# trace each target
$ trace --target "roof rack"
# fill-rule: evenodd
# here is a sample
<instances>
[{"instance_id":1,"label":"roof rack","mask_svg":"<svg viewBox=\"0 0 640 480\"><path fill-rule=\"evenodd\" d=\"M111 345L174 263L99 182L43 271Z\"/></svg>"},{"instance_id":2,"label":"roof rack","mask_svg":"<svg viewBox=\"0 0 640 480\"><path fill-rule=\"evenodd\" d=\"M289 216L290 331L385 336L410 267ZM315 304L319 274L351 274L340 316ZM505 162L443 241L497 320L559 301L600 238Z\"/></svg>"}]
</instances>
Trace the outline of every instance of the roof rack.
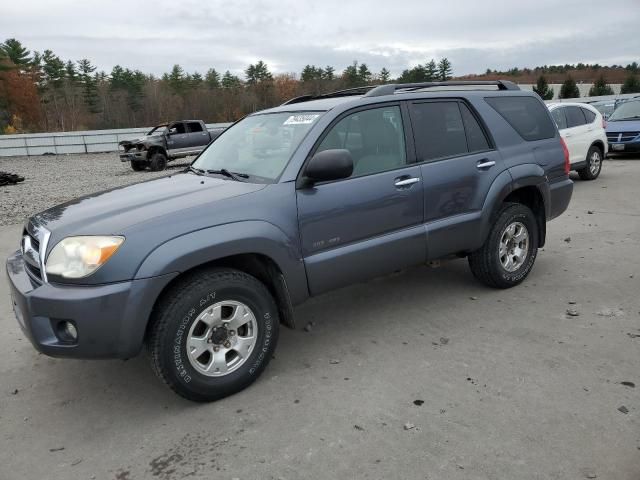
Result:
<instances>
[{"instance_id":1,"label":"roof rack","mask_svg":"<svg viewBox=\"0 0 640 480\"><path fill-rule=\"evenodd\" d=\"M376 87L367 92L364 97L374 97L394 94L399 90L407 92L429 88L438 87L446 87L450 86L455 87L495 86L500 90L521 90L514 82L503 80L497 80L495 81L453 81L431 82L410 83L400 84L389 84Z\"/></svg>"},{"instance_id":2,"label":"roof rack","mask_svg":"<svg viewBox=\"0 0 640 480\"><path fill-rule=\"evenodd\" d=\"M373 89L377 88L377 86L363 86L361 87L356 87L332 92L324 94L316 95L312 95L310 94L297 97L290 99L281 105L287 105L309 101L319 99L339 97L344 96L363 95L372 90Z\"/></svg>"}]
</instances>

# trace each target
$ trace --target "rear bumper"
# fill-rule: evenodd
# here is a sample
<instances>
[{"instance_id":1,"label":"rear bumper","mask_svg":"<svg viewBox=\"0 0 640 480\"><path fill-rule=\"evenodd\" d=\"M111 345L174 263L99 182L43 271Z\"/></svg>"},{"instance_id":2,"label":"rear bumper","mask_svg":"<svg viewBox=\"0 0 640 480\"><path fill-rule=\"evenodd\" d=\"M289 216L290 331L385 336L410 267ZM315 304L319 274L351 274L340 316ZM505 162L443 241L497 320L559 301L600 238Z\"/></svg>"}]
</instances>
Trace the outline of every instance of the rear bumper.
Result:
<instances>
[{"instance_id":1,"label":"rear bumper","mask_svg":"<svg viewBox=\"0 0 640 480\"><path fill-rule=\"evenodd\" d=\"M549 209L547 221L551 220L559 216L567 209L571 199L573 190L573 181L567 177L549 184Z\"/></svg>"},{"instance_id":2,"label":"rear bumper","mask_svg":"<svg viewBox=\"0 0 640 480\"><path fill-rule=\"evenodd\" d=\"M138 354L142 346L148 319L156 299L162 290L175 275L170 275L95 286L77 286L41 284L32 279L25 270L22 254L18 251L8 258L6 265L13 308L20 327L37 350L47 355L56 357L91 358L130 358ZM71 322L76 328L79 336L75 342L65 341L59 332L60 322Z\"/></svg>"}]
</instances>

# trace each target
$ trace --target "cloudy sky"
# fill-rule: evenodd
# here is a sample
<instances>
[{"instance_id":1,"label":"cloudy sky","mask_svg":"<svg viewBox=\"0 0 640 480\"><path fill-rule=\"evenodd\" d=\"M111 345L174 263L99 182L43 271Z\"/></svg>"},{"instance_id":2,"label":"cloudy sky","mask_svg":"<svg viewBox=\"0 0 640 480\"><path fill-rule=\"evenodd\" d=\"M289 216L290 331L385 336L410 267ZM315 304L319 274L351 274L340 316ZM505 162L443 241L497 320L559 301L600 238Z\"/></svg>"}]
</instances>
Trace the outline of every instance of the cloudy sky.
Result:
<instances>
[{"instance_id":1,"label":"cloudy sky","mask_svg":"<svg viewBox=\"0 0 640 480\"><path fill-rule=\"evenodd\" d=\"M51 49L64 59L90 58L100 69L108 71L117 64L157 75L168 70L177 62L186 70L204 72L210 67L239 73L249 64L262 58L274 72L299 72L305 64L334 65L339 72L354 60L366 62L375 72L386 66L395 75L408 66L424 63L425 59L447 57L452 61L455 75L484 72L487 68L500 69L548 64L578 63L623 64L640 60L640 0L529 0L525 1L469 0L397 0L386 2L378 0L224 0L24 0L10 2L3 0L0 17L0 39L16 37L32 50Z\"/></svg>"}]
</instances>

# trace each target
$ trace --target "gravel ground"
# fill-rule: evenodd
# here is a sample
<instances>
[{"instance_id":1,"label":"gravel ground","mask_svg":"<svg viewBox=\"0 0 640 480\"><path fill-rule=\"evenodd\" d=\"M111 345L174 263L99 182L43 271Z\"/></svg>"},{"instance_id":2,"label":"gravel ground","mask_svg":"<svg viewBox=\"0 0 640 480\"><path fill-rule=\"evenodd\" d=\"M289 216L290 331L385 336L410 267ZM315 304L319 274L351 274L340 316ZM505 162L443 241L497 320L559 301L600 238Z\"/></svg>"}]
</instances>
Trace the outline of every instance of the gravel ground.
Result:
<instances>
[{"instance_id":1,"label":"gravel ground","mask_svg":"<svg viewBox=\"0 0 640 480\"><path fill-rule=\"evenodd\" d=\"M506 291L486 288L473 279L464 260L445 262L438 268L422 267L332 292L296 308L297 330L282 329L276 355L260 379L247 390L212 404L193 404L175 395L155 378L144 355L126 362L63 360L39 355L20 331L11 308L5 274L0 279L0 479L95 480L263 479L548 480L639 480L640 469L640 204L638 199L640 160L606 161L601 178L591 183L577 180L569 210L548 225L547 245L539 254L530 276L522 285ZM16 250L20 225L0 227L0 257ZM101 157L122 183L151 175L129 173L113 159ZM64 177L58 175L55 185L47 177L38 184L50 184L48 202L73 196L54 193L65 186ZM85 180L76 174L74 188ZM107 183L90 183L101 189Z\"/></svg>"},{"instance_id":2,"label":"gravel ground","mask_svg":"<svg viewBox=\"0 0 640 480\"><path fill-rule=\"evenodd\" d=\"M184 168L189 164L192 158L180 159L170 163L168 169L162 172L134 172L127 163L120 162L117 153L102 154L20 157L0 157L0 170L25 176L25 181L19 184L0 187L0 199L2 206L0 213L0 226L21 223L29 216L53 206L90 193L167 175Z\"/></svg>"}]
</instances>

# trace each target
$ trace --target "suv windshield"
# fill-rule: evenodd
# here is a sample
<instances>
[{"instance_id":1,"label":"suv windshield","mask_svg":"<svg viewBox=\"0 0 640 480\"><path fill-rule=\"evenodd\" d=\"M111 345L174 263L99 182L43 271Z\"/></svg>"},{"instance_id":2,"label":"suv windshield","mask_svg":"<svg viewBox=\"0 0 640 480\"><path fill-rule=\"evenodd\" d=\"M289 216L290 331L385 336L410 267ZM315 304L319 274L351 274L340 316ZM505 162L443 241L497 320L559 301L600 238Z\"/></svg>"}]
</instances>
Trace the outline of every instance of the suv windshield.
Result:
<instances>
[{"instance_id":1,"label":"suv windshield","mask_svg":"<svg viewBox=\"0 0 640 480\"><path fill-rule=\"evenodd\" d=\"M219 171L223 169L238 175L246 175L260 181L273 181L279 177L293 153L309 130L323 112L287 112L253 115L245 118L226 131L211 144L195 161L191 166L204 171Z\"/></svg>"},{"instance_id":2,"label":"suv windshield","mask_svg":"<svg viewBox=\"0 0 640 480\"><path fill-rule=\"evenodd\" d=\"M636 120L640 120L640 101L630 101L623 103L615 109L613 113L609 117L608 121Z\"/></svg>"}]
</instances>

